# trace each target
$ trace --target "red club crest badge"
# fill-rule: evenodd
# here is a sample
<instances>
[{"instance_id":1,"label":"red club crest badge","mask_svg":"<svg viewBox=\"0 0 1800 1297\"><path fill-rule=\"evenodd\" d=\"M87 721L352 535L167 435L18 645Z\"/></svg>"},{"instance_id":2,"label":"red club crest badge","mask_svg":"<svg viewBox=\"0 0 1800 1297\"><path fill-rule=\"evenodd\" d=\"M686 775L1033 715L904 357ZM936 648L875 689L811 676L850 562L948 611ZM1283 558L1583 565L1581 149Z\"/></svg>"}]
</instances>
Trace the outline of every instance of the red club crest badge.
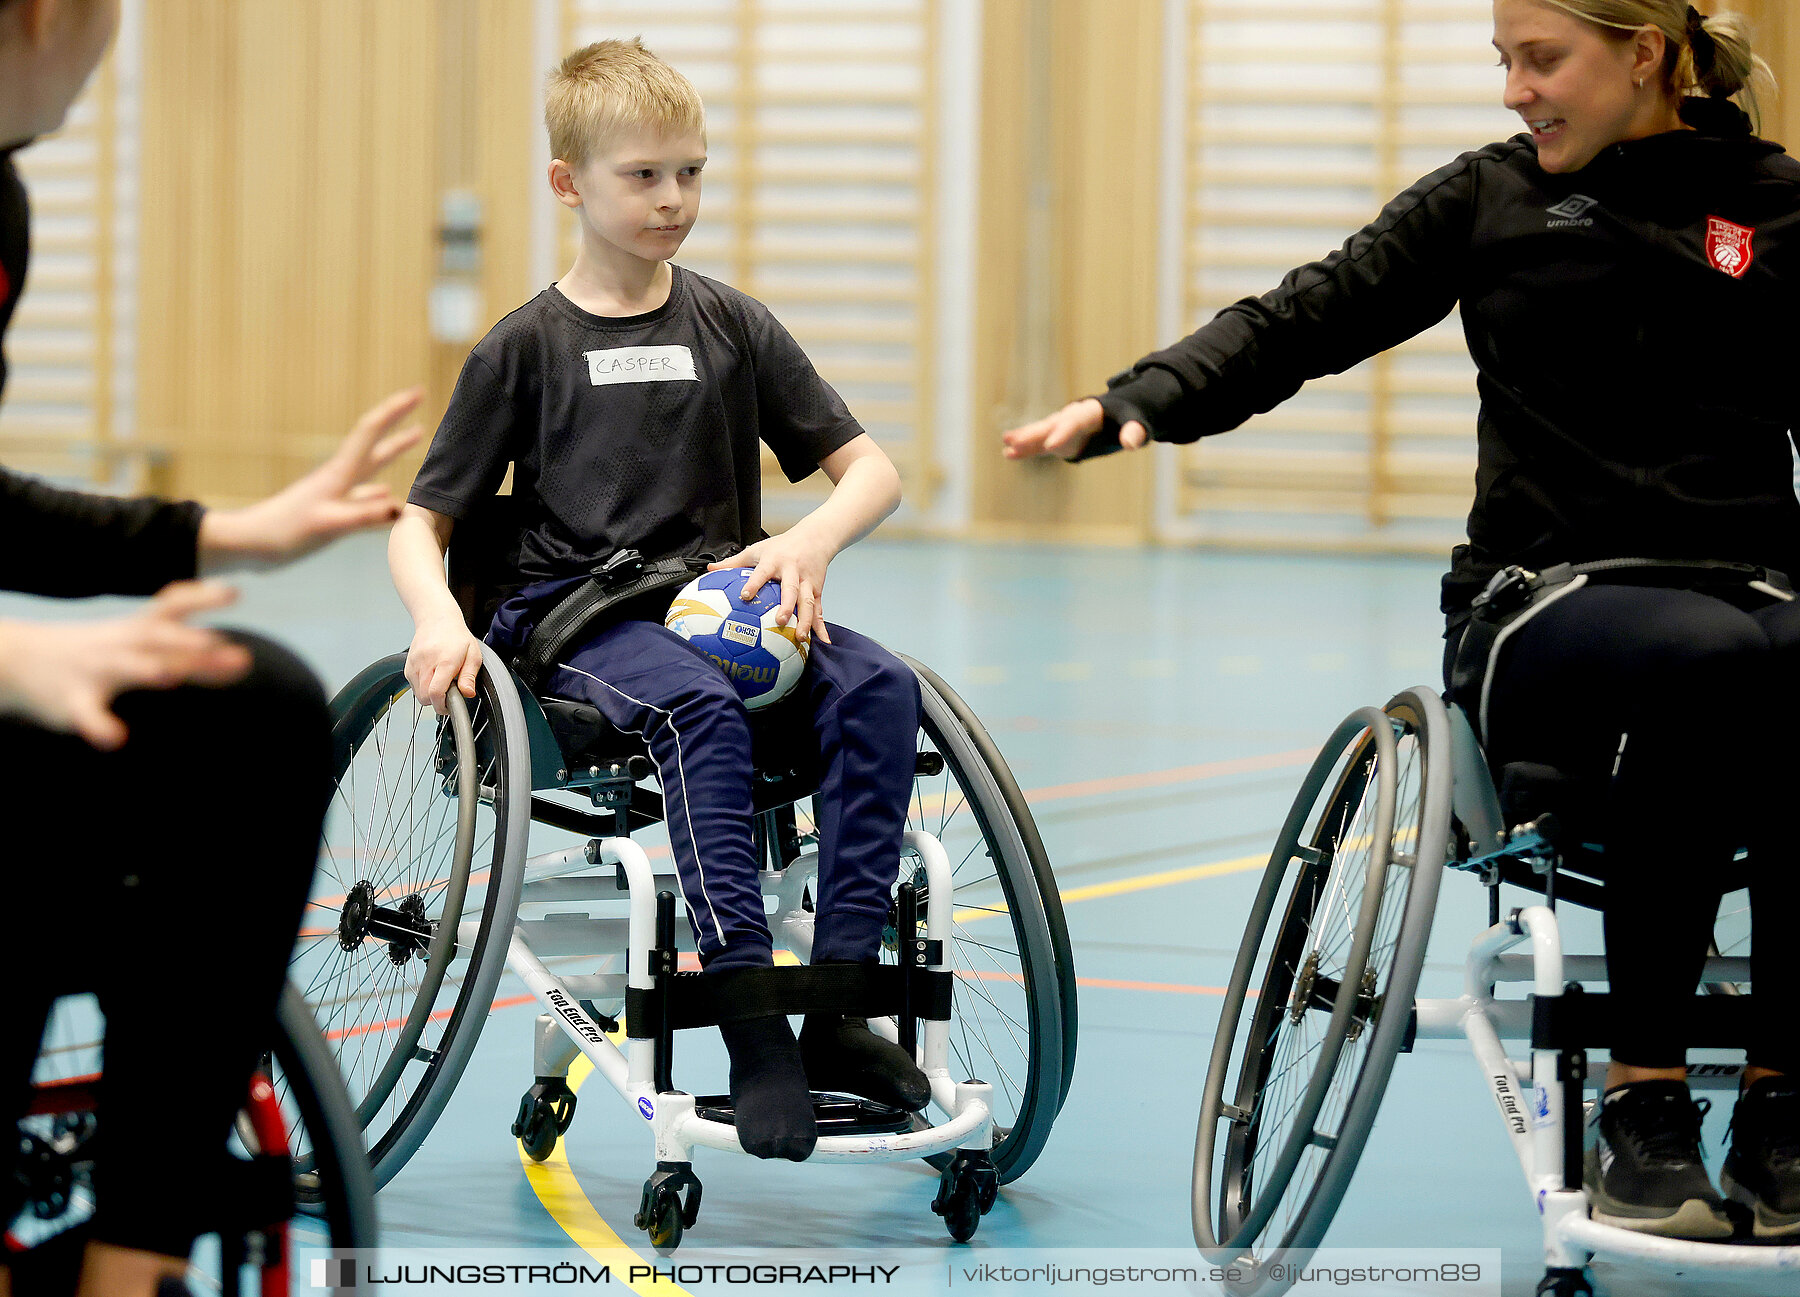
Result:
<instances>
[{"instance_id":1,"label":"red club crest badge","mask_svg":"<svg viewBox=\"0 0 1800 1297\"><path fill-rule=\"evenodd\" d=\"M1713 267L1735 278L1742 278L1754 260L1754 228L1741 226L1717 217L1709 217L1707 241L1708 259Z\"/></svg>"}]
</instances>

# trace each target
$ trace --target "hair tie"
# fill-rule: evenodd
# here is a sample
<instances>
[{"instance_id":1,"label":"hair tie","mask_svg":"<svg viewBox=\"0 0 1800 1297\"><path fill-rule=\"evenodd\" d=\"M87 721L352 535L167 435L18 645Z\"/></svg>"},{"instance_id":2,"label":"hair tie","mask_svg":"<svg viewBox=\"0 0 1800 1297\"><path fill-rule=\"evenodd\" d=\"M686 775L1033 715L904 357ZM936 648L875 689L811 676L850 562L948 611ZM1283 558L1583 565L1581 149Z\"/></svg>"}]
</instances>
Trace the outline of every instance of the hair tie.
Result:
<instances>
[{"instance_id":1,"label":"hair tie","mask_svg":"<svg viewBox=\"0 0 1800 1297\"><path fill-rule=\"evenodd\" d=\"M1692 5L1688 5L1686 33L1693 55L1696 72L1702 83L1712 74L1716 63L1717 49L1715 39L1705 28L1706 17Z\"/></svg>"}]
</instances>

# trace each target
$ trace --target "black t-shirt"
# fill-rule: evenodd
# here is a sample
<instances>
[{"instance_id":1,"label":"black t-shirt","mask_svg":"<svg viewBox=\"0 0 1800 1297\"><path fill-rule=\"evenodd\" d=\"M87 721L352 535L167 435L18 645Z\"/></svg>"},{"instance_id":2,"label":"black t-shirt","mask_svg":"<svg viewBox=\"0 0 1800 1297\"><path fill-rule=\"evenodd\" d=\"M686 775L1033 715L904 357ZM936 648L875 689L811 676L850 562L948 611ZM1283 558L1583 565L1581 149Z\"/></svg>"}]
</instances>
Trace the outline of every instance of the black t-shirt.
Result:
<instances>
[{"instance_id":1,"label":"black t-shirt","mask_svg":"<svg viewBox=\"0 0 1800 1297\"><path fill-rule=\"evenodd\" d=\"M64 490L0 468L0 588L60 596L151 593L168 582L195 575L201 506L191 503L172 503L149 498L120 499ZM29 203L9 148L0 149L0 392L4 389L7 373L3 342L24 285L29 257Z\"/></svg>"},{"instance_id":2,"label":"black t-shirt","mask_svg":"<svg viewBox=\"0 0 1800 1297\"><path fill-rule=\"evenodd\" d=\"M587 314L552 286L499 322L470 354L408 500L459 520L498 489L509 463L514 465L513 494L521 498L524 530L510 566L525 583L582 575L623 548L636 549L648 557L724 555L761 539L759 442L770 446L790 480L798 482L863 430L786 330L762 304L730 287L676 266L668 302L654 311L625 318Z\"/></svg>"}]
</instances>

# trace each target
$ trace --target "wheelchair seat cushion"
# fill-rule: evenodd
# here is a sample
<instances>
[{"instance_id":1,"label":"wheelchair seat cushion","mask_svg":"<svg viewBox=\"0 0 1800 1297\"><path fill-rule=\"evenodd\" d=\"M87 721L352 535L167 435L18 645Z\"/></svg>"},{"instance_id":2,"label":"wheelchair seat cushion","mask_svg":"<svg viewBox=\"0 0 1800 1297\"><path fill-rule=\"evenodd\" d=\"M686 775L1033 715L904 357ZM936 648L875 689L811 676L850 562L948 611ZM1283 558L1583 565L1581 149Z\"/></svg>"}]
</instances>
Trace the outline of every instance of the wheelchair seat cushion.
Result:
<instances>
[{"instance_id":1,"label":"wheelchair seat cushion","mask_svg":"<svg viewBox=\"0 0 1800 1297\"><path fill-rule=\"evenodd\" d=\"M550 729L570 769L626 763L633 757L646 757L649 749L641 737L619 730L594 705L582 701L546 695L539 700Z\"/></svg>"}]
</instances>

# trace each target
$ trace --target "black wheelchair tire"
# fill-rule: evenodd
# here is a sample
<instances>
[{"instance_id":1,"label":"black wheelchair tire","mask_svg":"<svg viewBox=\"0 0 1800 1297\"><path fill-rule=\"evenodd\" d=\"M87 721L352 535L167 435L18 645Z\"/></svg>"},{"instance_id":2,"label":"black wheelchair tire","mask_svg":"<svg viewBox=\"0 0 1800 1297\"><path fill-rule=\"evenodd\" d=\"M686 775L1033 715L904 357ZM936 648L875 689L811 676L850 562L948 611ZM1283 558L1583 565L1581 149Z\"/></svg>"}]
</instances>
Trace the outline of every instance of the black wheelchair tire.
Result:
<instances>
[{"instance_id":1,"label":"black wheelchair tire","mask_svg":"<svg viewBox=\"0 0 1800 1297\"><path fill-rule=\"evenodd\" d=\"M295 1157L294 1203L298 1213L324 1223L325 1246L334 1251L376 1248L379 1242L376 1188L355 1116L332 1053L297 987L288 982L278 997L271 1048L273 1085L287 1130L288 1152ZM41 1046L59 1058L57 1069L44 1081L76 1080L90 1089L103 1064L98 1029L57 1038L57 1027L50 1025ZM251 1123L241 1114L236 1124L235 1156L259 1153ZM289 1255L290 1278L296 1290L303 1285ZM307 1153L307 1170L300 1170L301 1154Z\"/></svg>"},{"instance_id":2,"label":"black wheelchair tire","mask_svg":"<svg viewBox=\"0 0 1800 1297\"><path fill-rule=\"evenodd\" d=\"M964 728L989 771L1006 809L1006 819L1015 827L1025 859L1029 861L1050 936L1062 1026L1062 1066L1058 1102L1059 1111L1072 1085L1077 1054L1079 1018L1076 971L1061 896L1048 856L1027 801L1002 754L983 725L961 697L934 672L910 658L905 659L925 685L939 697Z\"/></svg>"},{"instance_id":3,"label":"black wheelchair tire","mask_svg":"<svg viewBox=\"0 0 1800 1297\"><path fill-rule=\"evenodd\" d=\"M387 1042L373 1082L361 1085L362 1066L347 1060L348 1044L334 1045L347 1074L378 1188L393 1178L429 1134L472 1055L504 968L523 875L523 853L529 822L530 783L522 718L512 677L491 657L478 677L476 698L470 704L482 802L492 810L492 830L467 853L453 847L444 895L464 895L472 877L486 874L478 932L447 1011L437 1005L459 951L434 939L425 972L405 1009L404 1026ZM339 800L343 800L342 783L359 750L395 710L414 707L404 675L405 654L394 654L371 665L341 690L332 705ZM307 989L329 1040L347 1042L393 1023L344 1022L342 1012L320 1004L322 993L316 982ZM435 775L424 763L437 761L436 740L425 750L412 742L393 785L412 790ZM440 1015L444 1021L433 1048L420 1050L417 1025ZM452 733L459 764L466 759L463 736ZM443 914L438 914L434 936L443 937ZM497 686L493 674L496 667L504 677ZM396 1102L395 1093L402 1084L408 1088Z\"/></svg>"},{"instance_id":4,"label":"black wheelchair tire","mask_svg":"<svg viewBox=\"0 0 1800 1297\"><path fill-rule=\"evenodd\" d=\"M1008 949L966 933L958 922L945 957L958 974L952 1025L952 1063L995 1086L996 1143L991 1156L1001 1184L1020 1177L1041 1153L1062 1102L1066 1077L1072 1076L1077 1019L1075 972L1060 900L1042 843L1018 786L990 737L956 693L932 671L906 658L919 679L922 703L920 741L945 759L943 778L955 785L960 801L973 815L984 854L1003 893L1013 945ZM1005 1017L1016 1047L1016 1028L1023 1027L1027 1035L1017 1067L1008 1070L993 1048L985 1061L977 1056L995 1033L969 1032L967 1023L982 1011L981 961L994 962L997 953L1017 960L1023 1020L987 1001L997 1016ZM945 823L928 818L919 826L944 836ZM977 864L974 879L959 877L958 887L988 881ZM975 854L973 847L960 861L951 854L959 875ZM921 775L915 805L924 808L926 777ZM941 1170L952 1158L946 1153L926 1160ZM948 807L948 783L939 795Z\"/></svg>"},{"instance_id":5,"label":"black wheelchair tire","mask_svg":"<svg viewBox=\"0 0 1800 1297\"><path fill-rule=\"evenodd\" d=\"M1382 710L1362 709L1340 725L1309 772L1271 858L1233 974L1204 1094L1194 1168L1193 1216L1196 1242L1219 1256L1251 1260L1268 1248L1304 1251L1319 1245L1346 1190L1408 1029L1450 832L1449 728L1441 700L1428 689L1403 692ZM1297 985L1315 973L1299 956L1312 934L1321 899L1355 881L1335 873L1344 856L1317 857L1334 825L1348 832L1369 795L1377 799L1371 842L1387 839L1361 866L1362 900L1352 950L1328 1004L1315 989L1295 1017ZM1290 1131L1271 1142L1280 1149L1258 1175L1255 1136L1270 1082L1271 1055L1284 1018L1297 1023L1312 1009L1331 1008ZM1253 980L1260 988L1246 1041L1269 1042L1239 1059L1236 1027ZM1273 944L1264 956L1263 935L1294 863L1300 863ZM1253 1264L1247 1281L1232 1291L1268 1297L1289 1286L1258 1274ZM1237 1084L1231 1105L1224 1102L1225 1082L1235 1060ZM1222 1152L1216 1205L1212 1181L1215 1151ZM1349 1048L1367 1033L1367 1048Z\"/></svg>"},{"instance_id":6,"label":"black wheelchair tire","mask_svg":"<svg viewBox=\"0 0 1800 1297\"><path fill-rule=\"evenodd\" d=\"M284 987L277 1009L279 1030L272 1050L285 1099L297 1109L311 1150L310 1167L296 1176L296 1199L302 1211L325 1222L332 1250L373 1248L379 1243L374 1174L362 1146L362 1131L337 1070L337 1061L298 989L290 983Z\"/></svg>"}]
</instances>

